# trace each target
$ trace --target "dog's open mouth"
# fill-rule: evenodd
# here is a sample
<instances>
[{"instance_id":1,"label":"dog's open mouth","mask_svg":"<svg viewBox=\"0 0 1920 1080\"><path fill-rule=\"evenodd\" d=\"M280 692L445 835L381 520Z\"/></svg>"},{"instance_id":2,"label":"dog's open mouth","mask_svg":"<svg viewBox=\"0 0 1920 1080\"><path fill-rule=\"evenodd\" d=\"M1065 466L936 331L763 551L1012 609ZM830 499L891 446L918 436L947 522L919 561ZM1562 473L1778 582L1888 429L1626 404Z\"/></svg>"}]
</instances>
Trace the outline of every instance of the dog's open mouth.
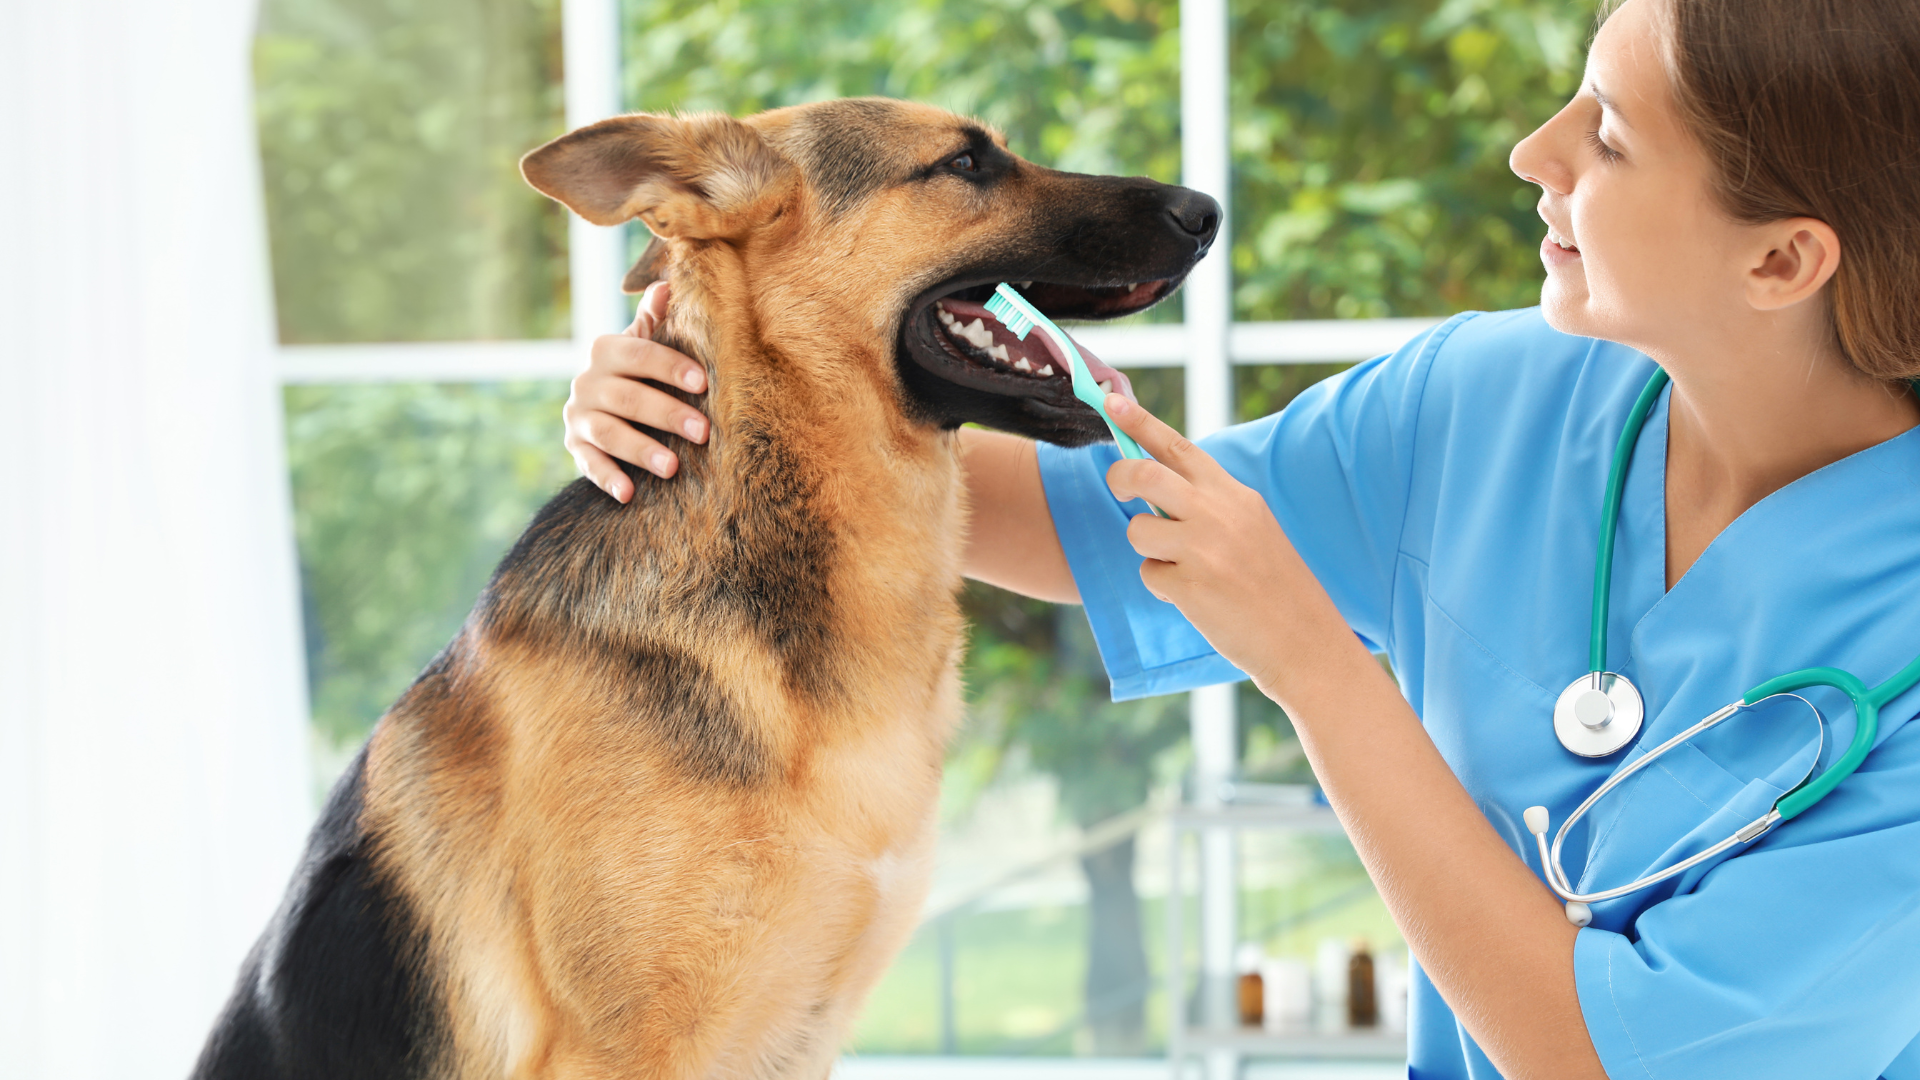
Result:
<instances>
[{"instance_id":1,"label":"dog's open mouth","mask_svg":"<svg viewBox=\"0 0 1920 1080\"><path fill-rule=\"evenodd\" d=\"M1043 330L1032 330L1023 340L991 314L983 304L995 287L991 282L955 289L914 312L907 342L923 367L939 367L944 378L1000 394L1042 398L1072 408L1070 364ZM1119 317L1146 309L1172 292L1179 279L1167 278L1112 286L1085 287L1033 281L1012 282L1013 287L1051 319L1103 319ZM1082 348L1080 352L1094 380L1107 390L1133 396L1126 377ZM929 357L930 346L943 355Z\"/></svg>"}]
</instances>

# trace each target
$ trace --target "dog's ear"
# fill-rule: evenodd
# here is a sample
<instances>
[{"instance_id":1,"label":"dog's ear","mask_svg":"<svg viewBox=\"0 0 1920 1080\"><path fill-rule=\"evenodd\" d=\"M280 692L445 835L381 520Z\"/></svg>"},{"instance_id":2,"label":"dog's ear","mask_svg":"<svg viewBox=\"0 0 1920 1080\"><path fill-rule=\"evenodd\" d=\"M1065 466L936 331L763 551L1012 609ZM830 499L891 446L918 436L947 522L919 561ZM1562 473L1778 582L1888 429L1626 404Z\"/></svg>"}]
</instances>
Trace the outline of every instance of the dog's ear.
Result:
<instances>
[{"instance_id":1,"label":"dog's ear","mask_svg":"<svg viewBox=\"0 0 1920 1080\"><path fill-rule=\"evenodd\" d=\"M708 113L677 117L635 114L612 118L576 130L528 153L521 161L522 174L532 187L564 204L595 225L616 225L638 216L659 238L714 239L737 237L757 222L752 211L780 186L791 166L750 127L726 115Z\"/></svg>"}]
</instances>

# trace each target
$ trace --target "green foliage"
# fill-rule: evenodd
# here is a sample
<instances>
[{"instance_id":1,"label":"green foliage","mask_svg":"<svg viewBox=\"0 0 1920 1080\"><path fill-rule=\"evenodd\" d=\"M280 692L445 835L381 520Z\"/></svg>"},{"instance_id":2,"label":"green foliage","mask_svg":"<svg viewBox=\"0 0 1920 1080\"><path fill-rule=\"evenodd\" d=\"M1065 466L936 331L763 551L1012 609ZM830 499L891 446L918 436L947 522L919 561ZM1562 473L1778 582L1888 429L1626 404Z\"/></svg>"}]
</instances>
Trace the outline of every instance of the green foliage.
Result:
<instances>
[{"instance_id":1,"label":"green foliage","mask_svg":"<svg viewBox=\"0 0 1920 1080\"><path fill-rule=\"evenodd\" d=\"M557 0L264 0L255 54L257 111L281 338L288 343L564 337L567 319L564 212L523 184L515 165L521 153L562 132Z\"/></svg>"},{"instance_id":2,"label":"green foliage","mask_svg":"<svg viewBox=\"0 0 1920 1080\"><path fill-rule=\"evenodd\" d=\"M1505 168L1512 144L1555 110L1576 85L1593 4L1577 0L1240 0L1233 13L1231 90L1234 169L1232 257L1240 319L1442 314L1465 308L1523 306L1537 298L1539 225L1530 189ZM1005 130L1016 150L1044 164L1080 171L1138 173L1178 181L1179 84L1178 5L1164 0L910 0L897 4L793 3L788 0L627 0L627 95L634 108L752 111L835 96L877 94L912 98L979 115Z\"/></svg>"},{"instance_id":3,"label":"green foliage","mask_svg":"<svg viewBox=\"0 0 1920 1080\"><path fill-rule=\"evenodd\" d=\"M1242 0L1234 12L1231 102L1235 176L1233 262L1237 316L1250 320L1445 314L1464 309L1524 306L1536 302L1541 273L1536 249L1544 230L1533 211L1536 191L1509 172L1506 159L1513 144L1558 109L1577 84L1594 4L1579 0Z\"/></svg>"},{"instance_id":4,"label":"green foliage","mask_svg":"<svg viewBox=\"0 0 1920 1080\"><path fill-rule=\"evenodd\" d=\"M1177 0L898 0L892 4L772 0L626 0L628 101L636 110L711 109L741 114L832 97L878 95L915 99L983 118L1004 130L1017 151L1050 165L1075 171L1150 175L1171 182L1179 176Z\"/></svg>"},{"instance_id":5,"label":"green foliage","mask_svg":"<svg viewBox=\"0 0 1920 1080\"><path fill-rule=\"evenodd\" d=\"M562 384L536 383L293 386L285 391L296 523L307 623L307 644L314 724L334 744L356 742L457 630L492 568L541 503L574 474L562 448L557 413L566 391Z\"/></svg>"},{"instance_id":6,"label":"green foliage","mask_svg":"<svg viewBox=\"0 0 1920 1080\"><path fill-rule=\"evenodd\" d=\"M1052 605L972 582L962 598L974 632L966 670L969 693L969 742L991 748L989 757L963 753L963 760L978 771L969 789L977 791L1002 756L1018 743L1032 766L1057 778L1062 809L1078 826L1091 826L1142 804L1154 783L1168 778L1158 766L1163 752L1182 743L1188 728L1187 698L1181 694L1113 704L1105 674L1084 614L1077 608Z\"/></svg>"}]
</instances>

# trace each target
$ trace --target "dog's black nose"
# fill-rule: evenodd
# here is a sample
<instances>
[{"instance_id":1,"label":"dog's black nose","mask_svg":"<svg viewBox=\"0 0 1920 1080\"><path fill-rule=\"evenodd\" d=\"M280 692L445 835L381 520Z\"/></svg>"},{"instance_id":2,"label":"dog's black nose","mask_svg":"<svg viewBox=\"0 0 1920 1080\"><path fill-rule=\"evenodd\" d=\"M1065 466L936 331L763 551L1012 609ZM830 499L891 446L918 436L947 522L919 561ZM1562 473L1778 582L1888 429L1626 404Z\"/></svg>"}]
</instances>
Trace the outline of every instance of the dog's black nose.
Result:
<instances>
[{"instance_id":1,"label":"dog's black nose","mask_svg":"<svg viewBox=\"0 0 1920 1080\"><path fill-rule=\"evenodd\" d=\"M1220 205L1212 198L1202 193L1178 187L1169 200L1168 212L1183 232L1194 238L1202 250L1210 246L1218 230L1221 216Z\"/></svg>"}]
</instances>

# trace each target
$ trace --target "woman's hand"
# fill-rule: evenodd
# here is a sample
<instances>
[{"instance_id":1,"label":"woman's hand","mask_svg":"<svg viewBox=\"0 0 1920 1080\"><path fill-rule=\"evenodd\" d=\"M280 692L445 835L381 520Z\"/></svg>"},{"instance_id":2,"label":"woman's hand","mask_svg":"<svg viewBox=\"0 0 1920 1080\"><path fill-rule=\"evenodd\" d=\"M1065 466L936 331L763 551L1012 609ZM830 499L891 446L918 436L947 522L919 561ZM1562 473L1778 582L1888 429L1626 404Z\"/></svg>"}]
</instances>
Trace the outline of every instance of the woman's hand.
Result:
<instances>
[{"instance_id":1,"label":"woman's hand","mask_svg":"<svg viewBox=\"0 0 1920 1080\"><path fill-rule=\"evenodd\" d=\"M565 444L580 472L622 504L633 498L633 485L614 459L633 463L667 479L678 469L678 458L658 441L633 428L628 421L682 434L695 444L706 441L710 423L700 411L650 383L666 384L697 394L707 389L707 374L697 362L675 350L649 339L666 312L669 293L666 282L656 282L644 292L633 324L624 333L599 337L593 343L589 367L572 380L570 396L564 408Z\"/></svg>"},{"instance_id":2,"label":"woman's hand","mask_svg":"<svg viewBox=\"0 0 1920 1080\"><path fill-rule=\"evenodd\" d=\"M1331 643L1349 646L1354 642L1335 606L1290 543L1263 497L1237 480L1203 450L1130 399L1112 393L1104 402L1110 416L1153 456L1154 460L1122 459L1110 468L1107 481L1116 498L1141 498L1169 514L1166 519L1146 513L1132 518L1127 538L1146 560L1140 574L1150 593L1177 606L1222 656L1250 675L1263 691L1275 697L1283 681L1282 657L1295 664Z\"/></svg>"}]
</instances>

